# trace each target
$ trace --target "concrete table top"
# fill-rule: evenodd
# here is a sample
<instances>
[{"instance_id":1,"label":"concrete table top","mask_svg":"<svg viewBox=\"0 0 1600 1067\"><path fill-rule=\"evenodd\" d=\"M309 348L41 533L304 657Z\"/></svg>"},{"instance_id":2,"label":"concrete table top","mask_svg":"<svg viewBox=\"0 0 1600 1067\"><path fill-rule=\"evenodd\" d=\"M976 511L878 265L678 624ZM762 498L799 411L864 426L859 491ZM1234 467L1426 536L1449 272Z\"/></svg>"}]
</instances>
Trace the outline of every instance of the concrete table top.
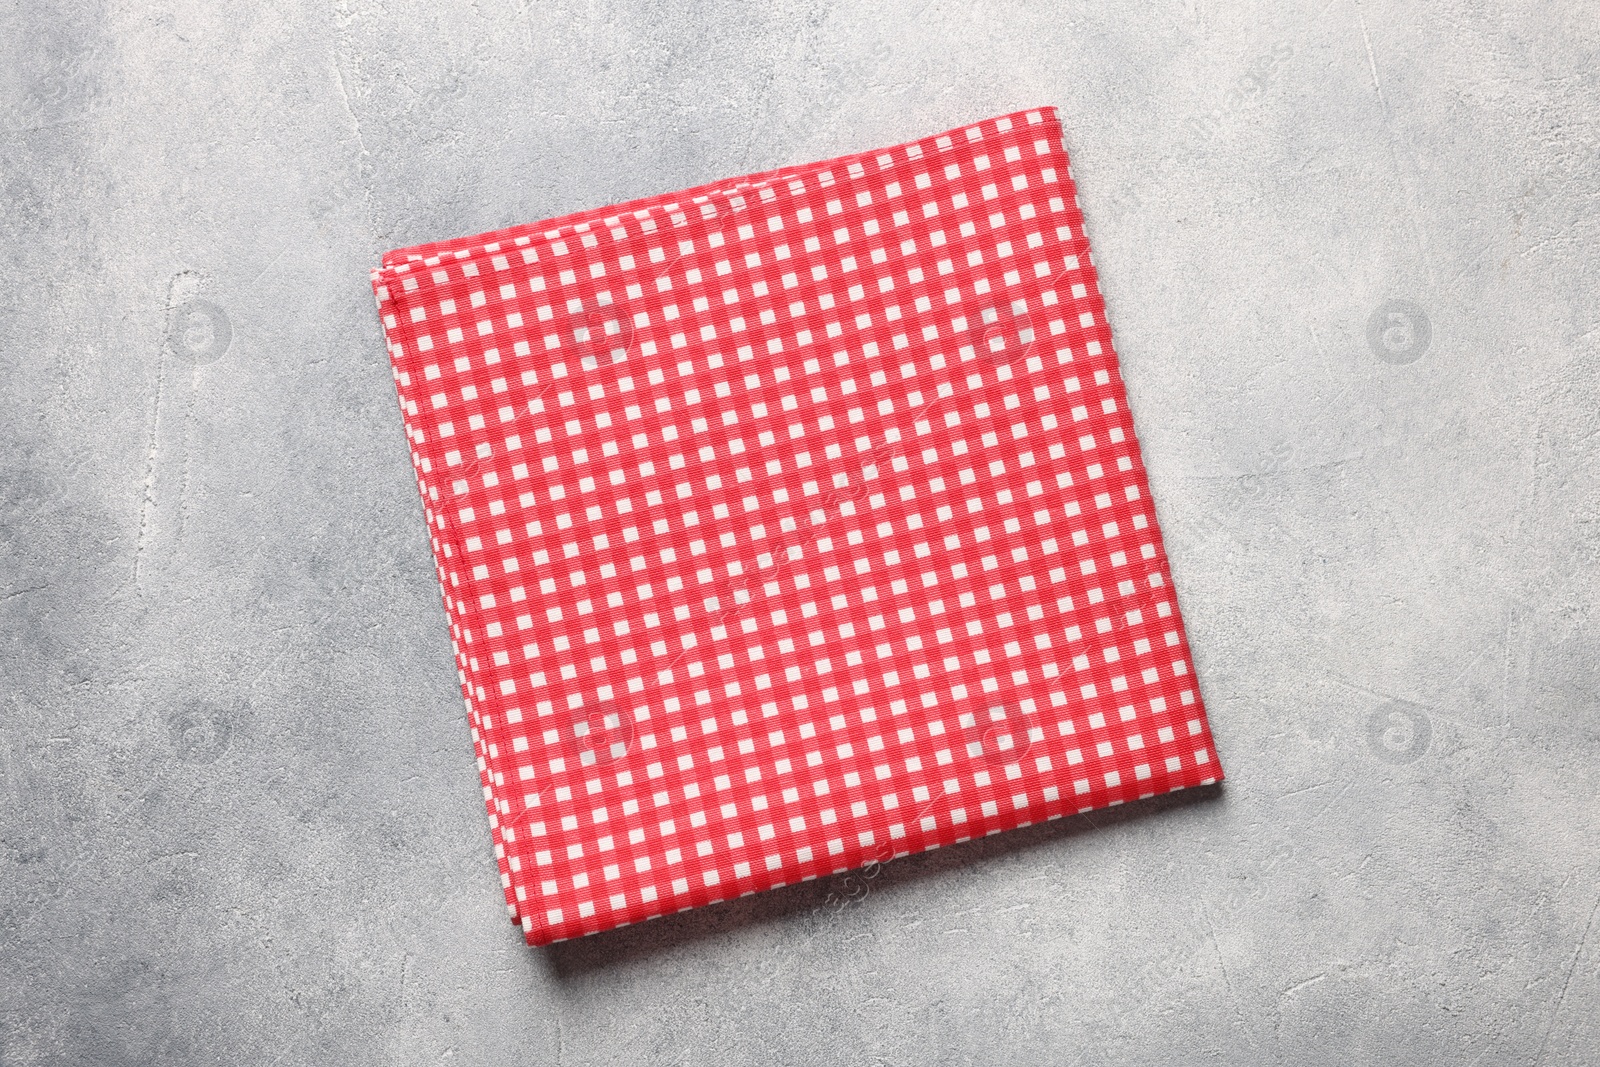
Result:
<instances>
[{"instance_id":1,"label":"concrete table top","mask_svg":"<svg viewBox=\"0 0 1600 1067\"><path fill-rule=\"evenodd\" d=\"M1442 5L1396 0L1185 1L1142 9L1073 3L643 4L467 0L42 2L0 12L0 1037L0 1064L1014 1063L1587 1065L1600 1052L1600 128L1600 23L1589 4ZM1047 825L541 950L528 949L505 917L435 578L366 271L380 251L883 144L1040 103L1059 107L1227 784Z\"/></svg>"}]
</instances>

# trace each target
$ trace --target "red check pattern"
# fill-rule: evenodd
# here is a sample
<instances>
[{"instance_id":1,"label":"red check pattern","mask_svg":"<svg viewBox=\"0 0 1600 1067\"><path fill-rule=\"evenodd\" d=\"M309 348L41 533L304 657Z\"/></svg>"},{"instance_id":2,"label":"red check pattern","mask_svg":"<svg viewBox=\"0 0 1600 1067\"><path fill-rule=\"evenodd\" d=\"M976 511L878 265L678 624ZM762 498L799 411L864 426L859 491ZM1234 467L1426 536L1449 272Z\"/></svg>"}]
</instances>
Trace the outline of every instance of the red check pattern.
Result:
<instances>
[{"instance_id":1,"label":"red check pattern","mask_svg":"<svg viewBox=\"0 0 1600 1067\"><path fill-rule=\"evenodd\" d=\"M508 904L532 944L561 940L990 833L1220 779L1056 116L1044 108L994 119L912 143L387 255L373 278L444 596Z\"/></svg>"}]
</instances>

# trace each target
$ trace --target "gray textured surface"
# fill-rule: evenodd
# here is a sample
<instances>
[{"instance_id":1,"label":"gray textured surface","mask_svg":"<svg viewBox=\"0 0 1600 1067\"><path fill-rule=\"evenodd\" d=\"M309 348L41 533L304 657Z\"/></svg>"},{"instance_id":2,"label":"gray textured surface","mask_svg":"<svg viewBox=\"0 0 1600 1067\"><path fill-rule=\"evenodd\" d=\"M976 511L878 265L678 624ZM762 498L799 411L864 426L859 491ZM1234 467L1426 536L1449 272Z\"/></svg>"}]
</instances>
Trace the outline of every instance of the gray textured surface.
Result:
<instances>
[{"instance_id":1,"label":"gray textured surface","mask_svg":"<svg viewBox=\"0 0 1600 1067\"><path fill-rule=\"evenodd\" d=\"M1600 25L1589 3L1163 3L1142 14L1078 4L532 4L498 0L89 3L8 3L0 19L0 1061L6 1064L725 1063L1595 1064L1600 1058L1600 369ZM1219 792L1055 824L891 864L873 881L833 879L538 952L522 945L502 906L437 591L366 274L380 250L890 142L1040 102L1059 105L1228 782Z\"/></svg>"}]
</instances>

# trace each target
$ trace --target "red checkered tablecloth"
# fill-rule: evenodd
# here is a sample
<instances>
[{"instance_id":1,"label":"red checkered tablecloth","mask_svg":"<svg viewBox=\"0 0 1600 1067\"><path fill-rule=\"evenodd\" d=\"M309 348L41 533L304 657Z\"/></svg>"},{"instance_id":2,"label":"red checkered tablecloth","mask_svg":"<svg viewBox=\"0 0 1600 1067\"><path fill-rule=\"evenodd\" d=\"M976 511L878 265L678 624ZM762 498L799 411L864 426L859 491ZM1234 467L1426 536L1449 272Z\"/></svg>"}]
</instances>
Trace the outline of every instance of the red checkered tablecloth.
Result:
<instances>
[{"instance_id":1,"label":"red checkered tablecloth","mask_svg":"<svg viewBox=\"0 0 1600 1067\"><path fill-rule=\"evenodd\" d=\"M508 905L531 943L548 943L989 833L1221 779L1055 113L1043 108L989 120L906 144L387 255L373 278L442 587Z\"/></svg>"}]
</instances>

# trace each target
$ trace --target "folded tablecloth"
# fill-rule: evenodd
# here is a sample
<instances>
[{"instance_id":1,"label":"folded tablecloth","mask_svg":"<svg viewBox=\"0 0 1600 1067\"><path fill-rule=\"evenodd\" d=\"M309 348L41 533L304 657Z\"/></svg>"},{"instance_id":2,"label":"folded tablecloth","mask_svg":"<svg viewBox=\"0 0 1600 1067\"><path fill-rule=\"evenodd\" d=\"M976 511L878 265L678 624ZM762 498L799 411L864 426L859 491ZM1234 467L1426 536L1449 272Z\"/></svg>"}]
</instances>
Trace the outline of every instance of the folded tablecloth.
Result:
<instances>
[{"instance_id":1,"label":"folded tablecloth","mask_svg":"<svg viewBox=\"0 0 1600 1067\"><path fill-rule=\"evenodd\" d=\"M1055 114L1039 108L904 144L388 254L372 275L450 624L507 902L530 943L547 943L1053 818L1221 779Z\"/></svg>"}]
</instances>

